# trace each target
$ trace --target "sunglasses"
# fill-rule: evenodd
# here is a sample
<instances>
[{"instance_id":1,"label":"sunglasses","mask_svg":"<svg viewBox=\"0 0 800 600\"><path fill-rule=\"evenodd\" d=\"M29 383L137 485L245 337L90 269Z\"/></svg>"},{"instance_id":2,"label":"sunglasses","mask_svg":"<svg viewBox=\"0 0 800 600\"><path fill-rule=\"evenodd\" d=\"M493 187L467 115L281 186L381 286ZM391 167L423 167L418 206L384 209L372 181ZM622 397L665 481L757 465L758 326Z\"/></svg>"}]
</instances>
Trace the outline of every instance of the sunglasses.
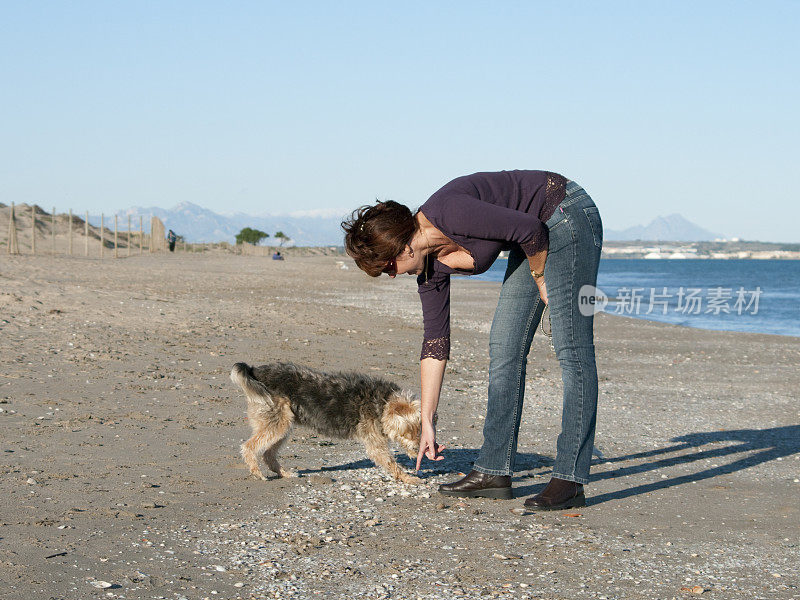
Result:
<instances>
[{"instance_id":1,"label":"sunglasses","mask_svg":"<svg viewBox=\"0 0 800 600\"><path fill-rule=\"evenodd\" d=\"M397 271L397 266L396 259L392 257L389 261L386 266L382 271L382 273L386 273L390 275L396 275Z\"/></svg>"}]
</instances>

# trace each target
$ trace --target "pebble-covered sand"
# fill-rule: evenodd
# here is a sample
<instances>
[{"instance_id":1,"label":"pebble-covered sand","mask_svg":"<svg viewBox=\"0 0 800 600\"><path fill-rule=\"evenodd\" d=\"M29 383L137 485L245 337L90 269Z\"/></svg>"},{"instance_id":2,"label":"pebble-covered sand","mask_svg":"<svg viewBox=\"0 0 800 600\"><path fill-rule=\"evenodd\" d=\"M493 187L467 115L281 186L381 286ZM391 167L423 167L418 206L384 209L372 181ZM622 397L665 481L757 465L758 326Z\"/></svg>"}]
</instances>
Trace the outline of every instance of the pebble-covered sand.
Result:
<instances>
[{"instance_id":1,"label":"pebble-covered sand","mask_svg":"<svg viewBox=\"0 0 800 600\"><path fill-rule=\"evenodd\" d=\"M457 280L453 290L453 349L439 414L439 438L447 447L444 461L424 464L424 486L398 484L372 465L357 442L327 439L296 429L281 455L286 466L300 470L300 479L249 479L237 449L248 434L244 398L227 377L233 363L288 360L326 370L359 370L417 389L421 316L413 277L370 279L341 256L290 257L282 262L217 253L179 254L105 259L0 256L0 469L0 598L38 599L135 598L390 598L395 599L506 598L668 599L700 596L715 599L800 598L800 338L697 330L602 314L595 319L600 398L595 458L586 508L559 513L523 514L521 501L547 483L560 424L561 371L545 337L537 334L530 358L513 500L461 500L439 496L435 486L468 471L479 447L486 395L487 337L499 285Z\"/></svg>"}]
</instances>

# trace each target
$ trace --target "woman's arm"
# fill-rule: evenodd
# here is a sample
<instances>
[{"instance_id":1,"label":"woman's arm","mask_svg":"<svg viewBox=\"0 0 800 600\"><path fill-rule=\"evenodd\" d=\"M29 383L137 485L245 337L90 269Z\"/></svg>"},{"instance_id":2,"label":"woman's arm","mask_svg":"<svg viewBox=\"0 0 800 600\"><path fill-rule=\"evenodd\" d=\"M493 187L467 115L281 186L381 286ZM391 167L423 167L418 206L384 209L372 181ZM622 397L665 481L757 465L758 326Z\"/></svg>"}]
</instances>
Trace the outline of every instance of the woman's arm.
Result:
<instances>
[{"instance_id":1,"label":"woman's arm","mask_svg":"<svg viewBox=\"0 0 800 600\"><path fill-rule=\"evenodd\" d=\"M421 381L421 414L422 422L420 442L420 447L418 455L416 469L419 470L423 456L435 461L444 459L439 453L445 447L435 443L435 417L438 405L445 370L447 361L429 357L422 359L420 363Z\"/></svg>"},{"instance_id":2,"label":"woman's arm","mask_svg":"<svg viewBox=\"0 0 800 600\"><path fill-rule=\"evenodd\" d=\"M437 410L447 360L440 360L433 358L425 358L420 361L421 383L421 415L424 422L432 423Z\"/></svg>"},{"instance_id":3,"label":"woman's arm","mask_svg":"<svg viewBox=\"0 0 800 600\"><path fill-rule=\"evenodd\" d=\"M538 219L537 215L496 205L467 194L451 194L440 199L438 203L439 217L436 224L443 226L447 231L463 236L494 240L500 240L519 244L528 257L533 256L548 246L548 230L545 224Z\"/></svg>"}]
</instances>

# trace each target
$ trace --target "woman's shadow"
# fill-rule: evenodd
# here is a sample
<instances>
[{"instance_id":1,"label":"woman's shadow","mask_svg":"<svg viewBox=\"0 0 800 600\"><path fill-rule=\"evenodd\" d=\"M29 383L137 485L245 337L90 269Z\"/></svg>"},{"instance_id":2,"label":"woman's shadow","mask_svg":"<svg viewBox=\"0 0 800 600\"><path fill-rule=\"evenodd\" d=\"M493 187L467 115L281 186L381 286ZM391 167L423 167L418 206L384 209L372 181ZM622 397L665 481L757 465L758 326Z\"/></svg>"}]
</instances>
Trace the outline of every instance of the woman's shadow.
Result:
<instances>
[{"instance_id":1,"label":"woman's shadow","mask_svg":"<svg viewBox=\"0 0 800 600\"><path fill-rule=\"evenodd\" d=\"M588 504L595 505L611 500L618 500L667 488L726 475L800 452L800 425L764 429L747 429L693 433L673 438L673 444L660 449L608 458L595 458L594 464L609 464L638 461L634 464L623 466L592 475L590 481L595 482L653 471L667 467L690 464L704 459L730 457L736 458L732 462L687 474L659 480L587 498ZM445 449L445 465L424 460L423 472L428 475L463 472L468 473L478 456L478 449ZM533 453L518 453L515 466L516 471L552 466L554 460L549 456ZM373 468L375 464L366 459L318 469L303 469L304 474L354 469ZM547 482L542 481L535 484L516 485L514 489L515 497L524 497L541 491ZM410 471L416 466L407 456L398 453L397 460ZM514 482L525 482L529 476L516 476ZM536 477L546 476L548 472L541 472Z\"/></svg>"},{"instance_id":2,"label":"woman's shadow","mask_svg":"<svg viewBox=\"0 0 800 600\"><path fill-rule=\"evenodd\" d=\"M595 463L618 463L633 461L638 463L591 475L591 482L599 481L654 471L667 467L690 464L705 459L731 457L734 461L690 473L650 482L591 497L587 502L593 506L611 500L617 500L689 483L702 481L733 473L800 452L800 424L766 429L747 429L694 433L672 438L673 444L661 449L609 458L597 459ZM518 495L534 494L540 486L524 486L516 490Z\"/></svg>"}]
</instances>

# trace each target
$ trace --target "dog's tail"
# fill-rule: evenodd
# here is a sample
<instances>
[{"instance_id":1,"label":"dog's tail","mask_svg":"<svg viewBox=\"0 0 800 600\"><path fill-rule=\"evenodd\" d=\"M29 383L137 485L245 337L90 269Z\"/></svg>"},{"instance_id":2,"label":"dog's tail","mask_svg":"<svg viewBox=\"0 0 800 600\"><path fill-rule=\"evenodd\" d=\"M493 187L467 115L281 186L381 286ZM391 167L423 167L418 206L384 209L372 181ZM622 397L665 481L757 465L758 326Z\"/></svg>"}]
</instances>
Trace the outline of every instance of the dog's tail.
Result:
<instances>
[{"instance_id":1,"label":"dog's tail","mask_svg":"<svg viewBox=\"0 0 800 600\"><path fill-rule=\"evenodd\" d=\"M251 367L245 363L236 363L233 367L230 376L231 380L240 386L247 397L248 401L266 405L272 405L273 401L272 397L265 385L256 379L253 375L253 371Z\"/></svg>"}]
</instances>

